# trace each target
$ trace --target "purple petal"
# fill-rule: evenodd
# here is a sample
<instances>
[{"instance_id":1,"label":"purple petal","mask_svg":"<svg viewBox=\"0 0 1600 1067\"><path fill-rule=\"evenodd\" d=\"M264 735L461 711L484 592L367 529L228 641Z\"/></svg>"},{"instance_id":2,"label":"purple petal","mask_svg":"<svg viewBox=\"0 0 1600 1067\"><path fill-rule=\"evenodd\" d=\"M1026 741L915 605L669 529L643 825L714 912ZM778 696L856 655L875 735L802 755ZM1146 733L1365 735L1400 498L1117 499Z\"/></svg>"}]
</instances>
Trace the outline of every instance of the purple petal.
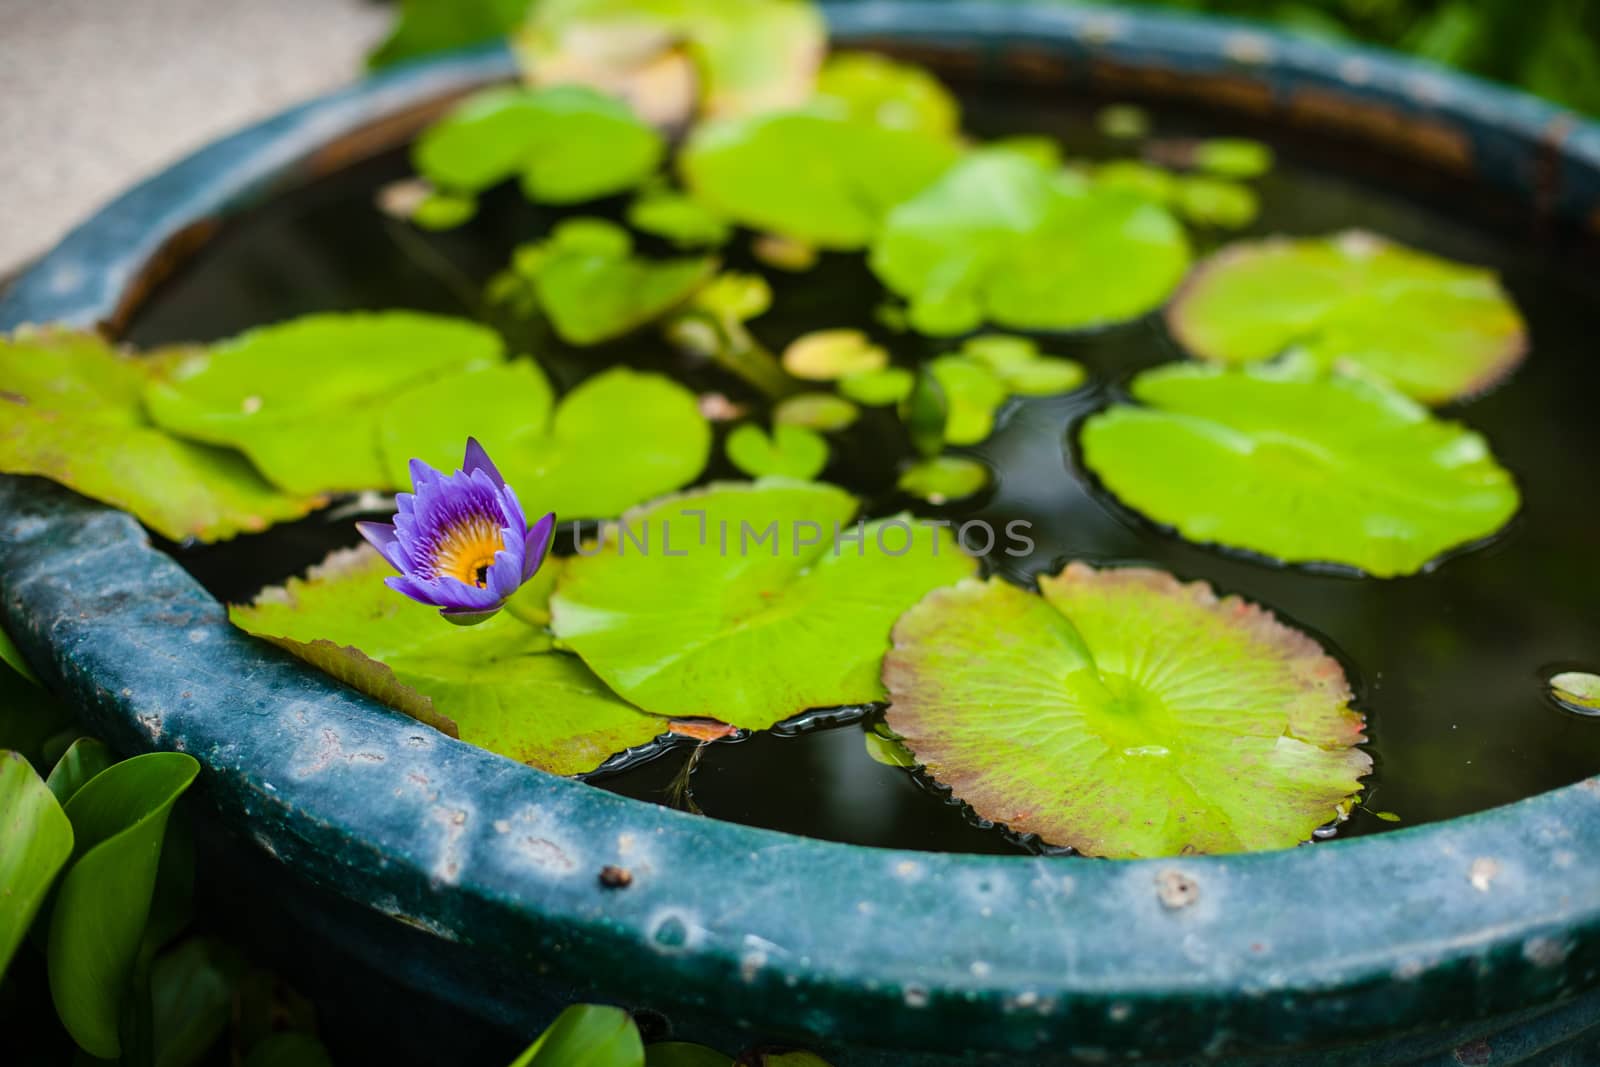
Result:
<instances>
[{"instance_id":1,"label":"purple petal","mask_svg":"<svg viewBox=\"0 0 1600 1067\"><path fill-rule=\"evenodd\" d=\"M385 584L390 589L428 606L438 606L431 593L425 586L409 576L402 575L387 577L383 580Z\"/></svg>"},{"instance_id":2,"label":"purple petal","mask_svg":"<svg viewBox=\"0 0 1600 1067\"><path fill-rule=\"evenodd\" d=\"M527 582L539 570L548 552L553 536L555 514L552 512L547 514L528 531L524 543L524 554L522 568L522 581Z\"/></svg>"},{"instance_id":3,"label":"purple petal","mask_svg":"<svg viewBox=\"0 0 1600 1067\"><path fill-rule=\"evenodd\" d=\"M499 489L498 500L504 520L504 524L520 534L527 529L527 523L524 511L514 490L508 485Z\"/></svg>"},{"instance_id":4,"label":"purple petal","mask_svg":"<svg viewBox=\"0 0 1600 1067\"><path fill-rule=\"evenodd\" d=\"M486 589L502 601L515 593L522 583L521 573L523 569L522 546L518 542L514 550L509 548L497 552L486 576Z\"/></svg>"},{"instance_id":5,"label":"purple petal","mask_svg":"<svg viewBox=\"0 0 1600 1067\"><path fill-rule=\"evenodd\" d=\"M488 474L497 487L505 487L505 480L475 437L468 437L462 470L469 474L482 470Z\"/></svg>"},{"instance_id":6,"label":"purple petal","mask_svg":"<svg viewBox=\"0 0 1600 1067\"><path fill-rule=\"evenodd\" d=\"M448 621L455 624L465 626L476 625L483 622L497 614L500 609L498 605L494 608L484 611L445 608L440 611L440 615Z\"/></svg>"},{"instance_id":7,"label":"purple petal","mask_svg":"<svg viewBox=\"0 0 1600 1067\"><path fill-rule=\"evenodd\" d=\"M414 458L409 461L409 470L413 485L417 493L421 493L436 480L441 477L439 472L420 459Z\"/></svg>"},{"instance_id":8,"label":"purple petal","mask_svg":"<svg viewBox=\"0 0 1600 1067\"><path fill-rule=\"evenodd\" d=\"M371 521L359 521L355 524L359 533L397 570L403 573L410 569L408 559L398 539L395 526Z\"/></svg>"}]
</instances>

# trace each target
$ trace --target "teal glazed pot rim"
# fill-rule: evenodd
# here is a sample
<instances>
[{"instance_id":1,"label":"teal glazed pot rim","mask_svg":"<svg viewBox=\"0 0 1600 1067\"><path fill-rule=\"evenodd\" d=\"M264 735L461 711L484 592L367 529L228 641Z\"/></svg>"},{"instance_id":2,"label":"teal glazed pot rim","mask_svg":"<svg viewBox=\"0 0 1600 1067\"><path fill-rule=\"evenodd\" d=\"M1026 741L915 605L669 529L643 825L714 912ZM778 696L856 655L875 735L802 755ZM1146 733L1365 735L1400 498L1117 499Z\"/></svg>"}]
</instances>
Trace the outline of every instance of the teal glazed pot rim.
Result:
<instances>
[{"instance_id":1,"label":"teal glazed pot rim","mask_svg":"<svg viewBox=\"0 0 1600 1067\"><path fill-rule=\"evenodd\" d=\"M773 1035L884 1048L1087 1061L1139 1052L1147 1059L1308 1049L1541 1013L1569 1033L1595 1024L1592 990L1600 980L1600 777L1464 819L1274 853L1125 862L913 853L839 845L690 816L540 773L418 726L229 626L225 611L125 515L36 479L0 477L0 583L4 623L44 678L123 751L178 748L198 757L219 818L305 882L402 922L496 973L522 973L572 999L594 998L719 1017ZM1301 101L1324 115L1390 115L1428 151L1578 227L1600 209L1600 129L1530 98L1379 52L1310 43L1223 21L1029 4L879 1L828 7L835 37L975 56L995 70L1054 63L1069 81L1223 93L1291 122ZM236 211L311 169L334 141L511 71L510 56L497 46L394 69L219 141L133 189L68 236L0 300L0 329L49 320L84 326L118 321L147 269L179 236ZM433 992L485 1006L469 977ZM633 873L627 888L604 888L598 872L613 864Z\"/></svg>"}]
</instances>

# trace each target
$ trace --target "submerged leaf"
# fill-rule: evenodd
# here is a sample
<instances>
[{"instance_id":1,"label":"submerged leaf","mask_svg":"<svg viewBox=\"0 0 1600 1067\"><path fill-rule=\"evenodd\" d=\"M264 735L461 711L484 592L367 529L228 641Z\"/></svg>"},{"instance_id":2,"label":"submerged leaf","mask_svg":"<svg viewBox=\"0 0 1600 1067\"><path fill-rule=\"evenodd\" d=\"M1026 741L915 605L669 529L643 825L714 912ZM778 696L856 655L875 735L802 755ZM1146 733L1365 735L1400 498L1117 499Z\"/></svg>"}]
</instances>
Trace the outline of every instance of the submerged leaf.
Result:
<instances>
[{"instance_id":1,"label":"submerged leaf","mask_svg":"<svg viewBox=\"0 0 1600 1067\"><path fill-rule=\"evenodd\" d=\"M434 612L389 590L382 581L394 571L374 550L364 547L334 554L304 579L291 579L284 588L265 591L252 605L229 608L234 624L300 654L320 641L358 649L368 658L386 665L400 682L430 699L437 712L456 723L460 739L552 773L568 775L592 770L612 754L648 742L669 729L665 720L644 714L616 697L577 658L554 650L549 635L506 613L469 628L442 623ZM379 697L363 675L341 679Z\"/></svg>"},{"instance_id":2,"label":"submerged leaf","mask_svg":"<svg viewBox=\"0 0 1600 1067\"><path fill-rule=\"evenodd\" d=\"M996 578L935 591L900 619L883 672L892 699L887 721L932 774L984 817L1098 857L1143 857L1280 848L1306 841L1358 788L1372 761L1359 748L1363 726L1341 669L1315 642L1256 605L1144 568L1098 570L1073 563L1058 575L1043 577L1037 596Z\"/></svg>"},{"instance_id":3,"label":"submerged leaf","mask_svg":"<svg viewBox=\"0 0 1600 1067\"><path fill-rule=\"evenodd\" d=\"M770 436L756 424L746 423L734 429L727 439L726 450L729 461L742 472L753 477L778 476L807 480L821 473L828 461L829 447L825 439L812 430L796 425L780 422L775 424Z\"/></svg>"},{"instance_id":4,"label":"submerged leaf","mask_svg":"<svg viewBox=\"0 0 1600 1067\"><path fill-rule=\"evenodd\" d=\"M288 495L272 487L239 453L177 439L151 422L141 400L159 370L176 358L162 353L139 359L119 353L96 335L47 330L22 332L0 340L0 473L43 475L83 494L129 511L144 523L170 540L220 540L303 516L322 502L312 497Z\"/></svg>"},{"instance_id":5,"label":"submerged leaf","mask_svg":"<svg viewBox=\"0 0 1600 1067\"><path fill-rule=\"evenodd\" d=\"M842 52L830 55L818 77L815 98L853 119L890 128L919 131L952 138L959 132L960 110L954 96L928 70L874 53Z\"/></svg>"},{"instance_id":6,"label":"submerged leaf","mask_svg":"<svg viewBox=\"0 0 1600 1067\"><path fill-rule=\"evenodd\" d=\"M552 598L554 632L622 696L661 715L714 717L745 729L763 729L807 709L881 700L878 670L893 619L929 590L973 573L976 564L960 551L948 529L914 523L906 517L852 526L858 503L850 494L828 485L769 479L753 484L722 484L645 505L606 530L602 542L569 561Z\"/></svg>"},{"instance_id":7,"label":"submerged leaf","mask_svg":"<svg viewBox=\"0 0 1600 1067\"><path fill-rule=\"evenodd\" d=\"M986 488L990 483L991 476L988 468L981 462L963 457L941 455L911 463L900 474L896 485L900 490L929 503L938 505L971 497Z\"/></svg>"},{"instance_id":8,"label":"submerged leaf","mask_svg":"<svg viewBox=\"0 0 1600 1067\"><path fill-rule=\"evenodd\" d=\"M805 334L791 342L785 349L782 356L783 367L793 377L813 381L828 381L883 370L888 366L888 354L883 348L871 342L863 331L852 329L826 329Z\"/></svg>"},{"instance_id":9,"label":"submerged leaf","mask_svg":"<svg viewBox=\"0 0 1600 1067\"><path fill-rule=\"evenodd\" d=\"M1344 564L1383 578L1417 572L1443 553L1496 533L1517 510L1519 495L1510 475L1496 463L1483 438L1458 424L1439 421L1417 404L1376 382L1320 374L1302 362L1289 365L1235 370L1191 364L1169 365L1138 375L1130 389L1139 406L1118 405L1087 420L1081 439L1084 462L1123 503L1193 541L1247 549L1288 562Z\"/></svg>"},{"instance_id":10,"label":"submerged leaf","mask_svg":"<svg viewBox=\"0 0 1600 1067\"><path fill-rule=\"evenodd\" d=\"M871 267L891 290L910 301L910 322L920 332L937 335L961 334L988 321L1016 329L1067 330L1103 325L1136 317L1158 306L1180 280L1190 257L1183 229L1163 208L1127 191L1106 187L1006 151L975 152L920 195L892 210L871 250Z\"/></svg>"},{"instance_id":11,"label":"submerged leaf","mask_svg":"<svg viewBox=\"0 0 1600 1067\"><path fill-rule=\"evenodd\" d=\"M1437 404L1482 391L1508 374L1524 355L1527 342L1524 322L1492 272L1431 256L1358 230L1322 238L1294 240L1279 238L1233 244L1200 264L1166 312L1174 337L1195 357L1231 365L1263 361L1290 349L1304 351L1325 368L1351 368L1380 377L1424 403Z\"/></svg>"}]
</instances>

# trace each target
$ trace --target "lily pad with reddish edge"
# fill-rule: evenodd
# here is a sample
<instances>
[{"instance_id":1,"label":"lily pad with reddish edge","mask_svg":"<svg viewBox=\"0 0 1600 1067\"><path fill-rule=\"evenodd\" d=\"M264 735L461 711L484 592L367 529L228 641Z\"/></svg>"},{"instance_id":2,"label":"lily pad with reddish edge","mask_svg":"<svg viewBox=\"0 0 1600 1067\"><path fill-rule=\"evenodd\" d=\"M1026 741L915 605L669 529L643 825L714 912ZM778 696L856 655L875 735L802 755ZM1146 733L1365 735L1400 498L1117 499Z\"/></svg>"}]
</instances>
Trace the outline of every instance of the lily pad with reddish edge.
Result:
<instances>
[{"instance_id":1,"label":"lily pad with reddish edge","mask_svg":"<svg viewBox=\"0 0 1600 1067\"><path fill-rule=\"evenodd\" d=\"M1038 595L996 578L933 591L899 620L883 671L891 702L886 721L932 775L985 818L1095 856L1130 858L1286 848L1305 841L1359 790L1372 761L1362 749L1364 719L1350 707L1351 693L1341 668L1311 637L1286 625L1262 607L1147 568L1099 569L1076 563L1040 580Z\"/></svg>"},{"instance_id":2,"label":"lily pad with reddish edge","mask_svg":"<svg viewBox=\"0 0 1600 1067\"><path fill-rule=\"evenodd\" d=\"M1303 239L1272 238L1229 245L1198 266L1167 310L1168 328L1183 347L1197 358L1231 366L1264 361L1291 349L1304 352L1326 369L1347 369L1381 378L1421 402L1436 405L1479 393L1507 376L1527 352L1527 333L1522 317L1492 271L1436 257L1361 231L1348 231L1327 237Z\"/></svg>"},{"instance_id":3,"label":"lily pad with reddish edge","mask_svg":"<svg viewBox=\"0 0 1600 1067\"><path fill-rule=\"evenodd\" d=\"M265 591L250 605L229 608L234 625L283 647L344 682L413 716L421 698L431 708L430 725L453 724L460 739L550 772L567 775L591 771L611 755L669 732L668 721L636 710L608 690L576 657L554 650L549 634L506 612L473 627L451 626L426 606L411 601L382 584L394 570L374 550L364 547L335 553L303 579L291 579L286 586Z\"/></svg>"}]
</instances>

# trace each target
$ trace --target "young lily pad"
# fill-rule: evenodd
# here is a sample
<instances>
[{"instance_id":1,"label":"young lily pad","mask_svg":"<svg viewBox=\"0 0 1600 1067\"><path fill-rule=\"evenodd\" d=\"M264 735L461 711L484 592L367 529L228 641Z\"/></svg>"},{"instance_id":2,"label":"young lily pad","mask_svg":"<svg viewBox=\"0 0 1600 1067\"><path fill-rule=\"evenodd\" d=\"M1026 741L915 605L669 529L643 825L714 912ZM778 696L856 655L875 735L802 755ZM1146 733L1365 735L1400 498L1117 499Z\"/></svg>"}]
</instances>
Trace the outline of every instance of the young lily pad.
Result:
<instances>
[{"instance_id":1,"label":"young lily pad","mask_svg":"<svg viewBox=\"0 0 1600 1067\"><path fill-rule=\"evenodd\" d=\"M1084 462L1124 504L1192 540L1245 549L1289 562L1345 564L1381 578L1418 572L1443 553L1495 534L1517 511L1519 495L1510 475L1496 463L1483 438L1458 424L1437 420L1418 404L1376 382L1319 373L1303 360L1288 365L1237 370L1191 364L1169 365L1138 375L1130 390L1140 406L1119 405L1087 420L1081 439Z\"/></svg>"},{"instance_id":2,"label":"young lily pad","mask_svg":"<svg viewBox=\"0 0 1600 1067\"><path fill-rule=\"evenodd\" d=\"M1041 355L1036 342L1028 338L997 334L987 334L969 338L962 346L961 355L986 365L1004 384L1010 394L1032 396L1052 395L1073 391L1087 381L1087 373L1081 364L1069 359Z\"/></svg>"},{"instance_id":3,"label":"young lily pad","mask_svg":"<svg viewBox=\"0 0 1600 1067\"><path fill-rule=\"evenodd\" d=\"M1151 125L1149 114L1144 109L1128 104L1111 104L1096 113L1096 126L1106 136L1121 140L1138 140L1148 135Z\"/></svg>"},{"instance_id":4,"label":"young lily pad","mask_svg":"<svg viewBox=\"0 0 1600 1067\"><path fill-rule=\"evenodd\" d=\"M177 362L169 374L145 388L145 403L156 422L172 432L201 441L239 448L276 485L301 494L376 488L387 485L374 428L386 402L398 392L476 363L493 363L502 357L502 342L491 329L466 320L409 312L315 314L251 331Z\"/></svg>"},{"instance_id":5,"label":"young lily pad","mask_svg":"<svg viewBox=\"0 0 1600 1067\"><path fill-rule=\"evenodd\" d=\"M864 332L853 329L826 329L812 332L799 337L787 346L782 356L783 367L793 377L813 381L828 381L883 370L888 364L888 353L881 347L871 342Z\"/></svg>"},{"instance_id":6,"label":"young lily pad","mask_svg":"<svg viewBox=\"0 0 1600 1067\"><path fill-rule=\"evenodd\" d=\"M303 516L322 502L314 496L289 494L274 488L237 452L177 439L150 421L141 399L161 368L171 364L177 356L159 354L140 359L124 355L95 335L50 330L20 332L9 339L0 337L0 472L48 477L80 493L128 511L152 529L172 540L220 540Z\"/></svg>"},{"instance_id":7,"label":"young lily pad","mask_svg":"<svg viewBox=\"0 0 1600 1067\"><path fill-rule=\"evenodd\" d=\"M657 132L634 116L622 102L579 85L541 89L495 88L475 94L421 134L411 151L416 171L438 188L452 194L475 194L517 175L528 198L540 203L571 204L623 192L638 185L655 171L664 155L664 143Z\"/></svg>"},{"instance_id":8,"label":"young lily pad","mask_svg":"<svg viewBox=\"0 0 1600 1067\"><path fill-rule=\"evenodd\" d=\"M618 693L644 709L677 716L709 716L746 729L763 729L807 709L882 700L878 671L893 620L929 590L974 573L975 562L961 552L949 530L898 517L854 526L858 501L843 490L821 484L766 478L755 484L721 484L649 504L626 515L622 526L608 526L601 543L568 561L552 598L553 632Z\"/></svg>"},{"instance_id":9,"label":"young lily pad","mask_svg":"<svg viewBox=\"0 0 1600 1067\"><path fill-rule=\"evenodd\" d=\"M528 360L472 369L397 396L384 411L378 432L389 487L408 486L410 459L419 458L441 470L456 469L463 439L476 436L525 503L539 514L552 510L564 519L613 517L638 502L682 487L699 476L709 456L711 433L693 392L661 375L614 367L582 382L553 407L553 392L542 371Z\"/></svg>"},{"instance_id":10,"label":"young lily pad","mask_svg":"<svg viewBox=\"0 0 1600 1067\"><path fill-rule=\"evenodd\" d=\"M917 197L893 209L872 247L870 266L891 290L910 302L910 321L918 331L939 336L967 332L989 321L1016 329L1075 330L1134 318L1160 305L1180 280L1190 258L1183 228L1160 206L1127 191L1103 186L1006 151L974 152Z\"/></svg>"},{"instance_id":11,"label":"young lily pad","mask_svg":"<svg viewBox=\"0 0 1600 1067\"><path fill-rule=\"evenodd\" d=\"M628 205L627 222L636 229L668 240L680 248L714 248L725 244L731 236L732 228L725 220L685 193L665 185L657 185L645 189Z\"/></svg>"},{"instance_id":12,"label":"young lily pad","mask_svg":"<svg viewBox=\"0 0 1600 1067\"><path fill-rule=\"evenodd\" d=\"M718 262L710 256L654 260L635 255L630 234L617 224L597 218L576 218L561 222L545 242L519 247L513 257L512 272L531 286L534 297L561 338L574 345L592 345L619 337L655 320L680 305L712 277Z\"/></svg>"},{"instance_id":13,"label":"young lily pad","mask_svg":"<svg viewBox=\"0 0 1600 1067\"><path fill-rule=\"evenodd\" d=\"M365 658L386 665L399 682L430 699L435 710L457 726L460 739L550 772L566 775L591 771L611 755L669 732L667 721L643 713L617 698L577 658L553 650L549 635L506 613L469 628L442 623L436 613L393 592L382 581L394 571L378 553L365 546L336 553L304 579L291 579L285 587L264 592L252 605L230 607L230 617L241 629L270 640L321 667L326 661L307 652L321 642L357 649ZM365 674L340 677L380 699L386 696L370 688Z\"/></svg>"},{"instance_id":14,"label":"young lily pad","mask_svg":"<svg viewBox=\"0 0 1600 1067\"><path fill-rule=\"evenodd\" d=\"M831 432L845 429L855 423L860 414L859 408L850 401L829 393L811 392L787 397L773 408L774 423L796 426L821 432Z\"/></svg>"},{"instance_id":15,"label":"young lily pad","mask_svg":"<svg viewBox=\"0 0 1600 1067\"><path fill-rule=\"evenodd\" d=\"M1341 669L1312 639L1239 597L1218 598L1205 583L1182 584L1168 574L1143 568L1099 570L1073 563L1058 575L1042 577L1038 596L996 578L934 591L898 621L883 673L892 701L886 720L932 774L984 817L1094 856L1141 857L1283 848L1308 840L1359 787L1372 762L1358 747L1364 727Z\"/></svg>"},{"instance_id":16,"label":"young lily pad","mask_svg":"<svg viewBox=\"0 0 1600 1067\"><path fill-rule=\"evenodd\" d=\"M1600 715L1600 675L1576 671L1566 671L1552 676L1548 683L1552 697L1565 708L1579 714L1590 715Z\"/></svg>"},{"instance_id":17,"label":"young lily pad","mask_svg":"<svg viewBox=\"0 0 1600 1067\"><path fill-rule=\"evenodd\" d=\"M1118 188L1136 193L1158 204L1170 205L1176 200L1180 181L1178 176L1169 171L1146 163L1130 160L1112 160L1100 165L1093 170L1093 178L1097 185L1108 188Z\"/></svg>"},{"instance_id":18,"label":"young lily pad","mask_svg":"<svg viewBox=\"0 0 1600 1067\"><path fill-rule=\"evenodd\" d=\"M932 504L939 505L968 498L980 492L990 484L991 476L989 469L979 461L957 456L942 455L914 462L906 467L899 476L897 486L900 490Z\"/></svg>"},{"instance_id":19,"label":"young lily pad","mask_svg":"<svg viewBox=\"0 0 1600 1067\"><path fill-rule=\"evenodd\" d=\"M1167 322L1175 338L1195 357L1234 366L1264 360L1292 348L1305 351L1327 368L1352 367L1384 379L1423 403L1437 404L1482 391L1507 375L1527 351L1526 329L1518 311L1492 272L1438 258L1363 232L1350 231L1319 239L1270 239L1231 245L1199 265L1167 312Z\"/></svg>"},{"instance_id":20,"label":"young lily pad","mask_svg":"<svg viewBox=\"0 0 1600 1067\"><path fill-rule=\"evenodd\" d=\"M948 355L935 358L926 365L926 370L938 381L948 405L944 435L945 443L956 445L971 445L984 441L993 430L997 414L1009 396L1006 385L987 364L958 355Z\"/></svg>"},{"instance_id":21,"label":"young lily pad","mask_svg":"<svg viewBox=\"0 0 1600 1067\"><path fill-rule=\"evenodd\" d=\"M1194 147L1193 164L1197 169L1226 178L1245 179L1260 177L1272 169L1275 159L1271 148L1261 142L1242 138L1220 138L1201 141Z\"/></svg>"},{"instance_id":22,"label":"young lily pad","mask_svg":"<svg viewBox=\"0 0 1600 1067\"><path fill-rule=\"evenodd\" d=\"M798 425L779 422L775 424L770 436L754 423L746 423L734 429L726 440L726 451L729 461L742 472L753 477L782 476L806 481L821 473L828 461L829 449L827 441L814 431Z\"/></svg>"},{"instance_id":23,"label":"young lily pad","mask_svg":"<svg viewBox=\"0 0 1600 1067\"><path fill-rule=\"evenodd\" d=\"M1248 186L1226 179L1200 175L1182 177L1177 184L1174 203L1181 216L1195 225L1234 229L1245 227L1254 221L1259 211L1259 202L1255 194Z\"/></svg>"},{"instance_id":24,"label":"young lily pad","mask_svg":"<svg viewBox=\"0 0 1600 1067\"><path fill-rule=\"evenodd\" d=\"M678 162L688 188L715 212L751 228L798 239L825 249L852 250L868 245L890 209L920 193L955 161L960 150L952 140L919 131L884 127L817 110L760 115L705 124L693 132Z\"/></svg>"},{"instance_id":25,"label":"young lily pad","mask_svg":"<svg viewBox=\"0 0 1600 1067\"><path fill-rule=\"evenodd\" d=\"M960 114L956 99L929 70L910 64L902 63L876 53L842 52L829 56L818 77L815 99L838 109L852 119L896 129L914 130L951 138L959 132Z\"/></svg>"},{"instance_id":26,"label":"young lily pad","mask_svg":"<svg viewBox=\"0 0 1600 1067\"><path fill-rule=\"evenodd\" d=\"M915 375L909 370L899 367L886 367L878 370L867 370L848 374L839 380L838 387L841 394L857 403L870 407L879 407L897 404L909 395L914 385Z\"/></svg>"},{"instance_id":27,"label":"young lily pad","mask_svg":"<svg viewBox=\"0 0 1600 1067\"><path fill-rule=\"evenodd\" d=\"M798 239L778 234L758 234L751 240L751 253L761 264L790 273L801 273L811 270L820 259L820 253L814 245Z\"/></svg>"}]
</instances>

